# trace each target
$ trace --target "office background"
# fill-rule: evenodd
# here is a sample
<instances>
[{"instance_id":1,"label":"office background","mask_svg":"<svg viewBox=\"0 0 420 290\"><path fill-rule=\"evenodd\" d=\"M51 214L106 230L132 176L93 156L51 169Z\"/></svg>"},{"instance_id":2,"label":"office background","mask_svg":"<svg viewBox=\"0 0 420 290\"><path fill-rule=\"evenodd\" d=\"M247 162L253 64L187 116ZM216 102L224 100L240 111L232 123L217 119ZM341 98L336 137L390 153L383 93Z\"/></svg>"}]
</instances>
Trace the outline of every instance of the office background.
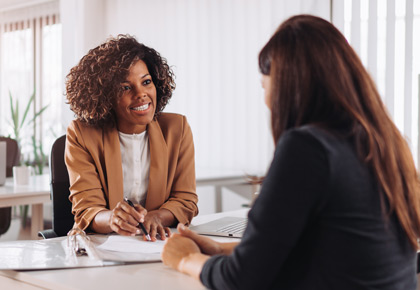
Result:
<instances>
[{"instance_id":1,"label":"office background","mask_svg":"<svg viewBox=\"0 0 420 290\"><path fill-rule=\"evenodd\" d=\"M141 42L156 49L166 58L175 71L177 87L172 99L165 111L186 114L194 135L197 170L213 169L228 174L232 172L263 174L268 166L273 152L268 111L264 105L257 58L260 49L283 20L292 15L300 13L315 14L331 21L344 33L371 73L392 117L409 142L417 163L418 141L418 106L420 63L418 33L420 29L420 0L368 0L158 0L154 1L140 0L0 0L0 135L11 135L9 93L20 100L22 106L35 89L35 111L49 104L44 114L37 120L35 128L27 127L26 135L35 134L37 142L42 142L46 154L54 139L64 133L73 116L65 102L64 91L64 80L67 73L89 49L118 34L132 34ZM213 212L212 188L199 188L201 213ZM242 197L226 192L224 210L234 209L245 202ZM31 143L27 141L24 153L31 159Z\"/></svg>"}]
</instances>

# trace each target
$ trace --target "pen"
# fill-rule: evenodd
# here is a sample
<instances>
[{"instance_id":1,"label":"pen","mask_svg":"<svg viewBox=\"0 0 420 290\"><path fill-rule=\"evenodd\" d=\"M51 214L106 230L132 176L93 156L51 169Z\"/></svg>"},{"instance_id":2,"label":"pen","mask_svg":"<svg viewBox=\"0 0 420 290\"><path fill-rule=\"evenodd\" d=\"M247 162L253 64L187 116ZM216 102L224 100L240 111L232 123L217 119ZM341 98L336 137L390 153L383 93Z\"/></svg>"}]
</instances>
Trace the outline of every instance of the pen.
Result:
<instances>
[{"instance_id":1,"label":"pen","mask_svg":"<svg viewBox=\"0 0 420 290\"><path fill-rule=\"evenodd\" d=\"M139 222L138 225L141 229L143 233L146 237L148 241L151 241L151 238L149 234L142 223ZM125 198L123 199L132 207L134 207L134 205L129 199Z\"/></svg>"}]
</instances>

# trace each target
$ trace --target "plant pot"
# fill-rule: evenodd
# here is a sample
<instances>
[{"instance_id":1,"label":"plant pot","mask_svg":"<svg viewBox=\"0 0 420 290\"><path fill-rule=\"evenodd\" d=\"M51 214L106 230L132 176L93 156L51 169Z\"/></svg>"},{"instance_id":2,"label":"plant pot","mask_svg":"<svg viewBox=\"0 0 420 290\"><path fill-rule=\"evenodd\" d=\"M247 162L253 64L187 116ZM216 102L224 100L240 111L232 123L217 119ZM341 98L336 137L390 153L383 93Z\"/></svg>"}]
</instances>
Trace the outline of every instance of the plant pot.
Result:
<instances>
[{"instance_id":1,"label":"plant pot","mask_svg":"<svg viewBox=\"0 0 420 290\"><path fill-rule=\"evenodd\" d=\"M28 185L29 183L29 179L33 169L32 168L31 166L14 166L13 169L13 176L14 184L17 185Z\"/></svg>"}]
</instances>

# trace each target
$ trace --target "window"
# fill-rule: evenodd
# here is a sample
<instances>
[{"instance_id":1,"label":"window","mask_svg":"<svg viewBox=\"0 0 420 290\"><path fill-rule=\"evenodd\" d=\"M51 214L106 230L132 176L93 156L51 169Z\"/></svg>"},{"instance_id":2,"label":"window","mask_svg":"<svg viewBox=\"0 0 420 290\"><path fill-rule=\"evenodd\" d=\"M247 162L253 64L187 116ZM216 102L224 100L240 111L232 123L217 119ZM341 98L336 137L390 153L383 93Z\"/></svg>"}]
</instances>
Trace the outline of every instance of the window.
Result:
<instances>
[{"instance_id":1,"label":"window","mask_svg":"<svg viewBox=\"0 0 420 290\"><path fill-rule=\"evenodd\" d=\"M30 98L34 93L34 100L25 121L31 120L42 107L48 106L44 113L40 115L36 122L25 127L20 134L22 155L25 161L33 161L34 153L32 136L36 137L34 143L38 146L42 144L44 154L49 155L49 148L56 137L64 132L60 121L60 106L58 102L62 101L61 42L61 26L58 11L58 1L48 1L36 6L0 11L0 135L14 136L11 124L10 94L15 103L18 99L20 120Z\"/></svg>"},{"instance_id":2,"label":"window","mask_svg":"<svg viewBox=\"0 0 420 290\"><path fill-rule=\"evenodd\" d=\"M420 40L417 36L420 30L420 0L390 0L386 1L372 0L367 1L355 0L332 0L333 10L333 22L344 34L357 53L375 81L379 92L392 118L399 129L408 141L417 164L420 156L418 148L419 144L419 102L420 70L420 55L414 52L420 51Z\"/></svg>"}]
</instances>

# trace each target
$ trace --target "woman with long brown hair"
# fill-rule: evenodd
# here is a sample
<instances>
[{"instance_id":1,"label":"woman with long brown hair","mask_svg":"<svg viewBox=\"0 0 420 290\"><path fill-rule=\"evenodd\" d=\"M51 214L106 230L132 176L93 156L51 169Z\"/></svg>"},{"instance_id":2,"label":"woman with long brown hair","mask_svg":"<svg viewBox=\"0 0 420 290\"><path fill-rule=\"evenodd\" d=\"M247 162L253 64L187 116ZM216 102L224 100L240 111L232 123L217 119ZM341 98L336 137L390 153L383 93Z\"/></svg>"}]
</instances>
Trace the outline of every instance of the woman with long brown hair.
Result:
<instances>
[{"instance_id":1,"label":"woman with long brown hair","mask_svg":"<svg viewBox=\"0 0 420 290\"><path fill-rule=\"evenodd\" d=\"M276 149L272 163L264 181L260 193L248 215L248 225L240 244L222 244L196 234L183 226L177 226L180 232L168 240L162 255L164 263L178 270L199 278L206 287L219 289L416 289L416 263L417 239L420 233L419 181L409 148L387 113L373 82L356 54L344 37L331 23L315 16L299 15L284 22L261 51L259 57L266 103L271 112L271 123Z\"/></svg>"}]
</instances>

